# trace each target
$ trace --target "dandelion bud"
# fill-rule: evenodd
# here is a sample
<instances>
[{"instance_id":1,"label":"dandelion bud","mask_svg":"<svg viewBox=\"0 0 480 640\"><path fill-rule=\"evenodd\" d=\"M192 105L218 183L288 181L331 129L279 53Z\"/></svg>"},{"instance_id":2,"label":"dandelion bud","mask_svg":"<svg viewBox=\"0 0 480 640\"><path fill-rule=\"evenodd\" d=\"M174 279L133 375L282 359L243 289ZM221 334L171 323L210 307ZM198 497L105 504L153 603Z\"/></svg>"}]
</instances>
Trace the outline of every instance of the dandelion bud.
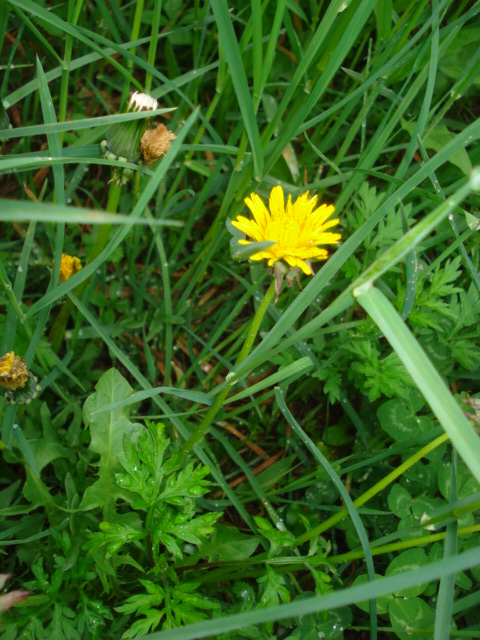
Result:
<instances>
[{"instance_id":1,"label":"dandelion bud","mask_svg":"<svg viewBox=\"0 0 480 640\"><path fill-rule=\"evenodd\" d=\"M0 385L7 389L5 396L10 403L28 403L35 395L38 389L36 377L29 371L24 359L11 351L0 357Z\"/></svg>"},{"instance_id":2,"label":"dandelion bud","mask_svg":"<svg viewBox=\"0 0 480 640\"><path fill-rule=\"evenodd\" d=\"M148 126L148 118L143 119L134 120L113 125L107 132L105 140L101 143L101 147L104 153L105 158L112 160L117 160L137 164L141 163L140 141ZM136 91L131 94L128 105L127 111L152 111L158 108L158 101L147 94L141 93ZM116 167L113 174L113 179L119 184L126 184L132 175L132 170L128 169L124 169Z\"/></svg>"},{"instance_id":3,"label":"dandelion bud","mask_svg":"<svg viewBox=\"0 0 480 640\"><path fill-rule=\"evenodd\" d=\"M60 282L65 282L82 268L81 262L78 257L67 255L69 254L62 253L61 260L59 275Z\"/></svg>"},{"instance_id":4,"label":"dandelion bud","mask_svg":"<svg viewBox=\"0 0 480 640\"><path fill-rule=\"evenodd\" d=\"M147 129L143 135L140 142L140 148L144 163L147 165L151 165L158 159L166 154L171 145L171 141L176 138L175 134L167 129L165 125L159 123L156 128L151 130Z\"/></svg>"}]
</instances>

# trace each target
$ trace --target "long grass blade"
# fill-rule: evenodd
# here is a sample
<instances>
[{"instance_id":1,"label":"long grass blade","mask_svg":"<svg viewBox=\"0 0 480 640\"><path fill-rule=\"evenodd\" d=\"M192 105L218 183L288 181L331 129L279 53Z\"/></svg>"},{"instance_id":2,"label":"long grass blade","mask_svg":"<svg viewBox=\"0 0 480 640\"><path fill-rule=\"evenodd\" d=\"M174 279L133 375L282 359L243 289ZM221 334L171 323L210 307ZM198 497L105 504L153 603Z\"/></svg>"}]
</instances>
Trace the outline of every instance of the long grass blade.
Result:
<instances>
[{"instance_id":1,"label":"long grass blade","mask_svg":"<svg viewBox=\"0 0 480 640\"><path fill-rule=\"evenodd\" d=\"M295 602L255 611L228 616L193 624L180 628L153 633L142 636L138 640L190 640L214 636L252 625L325 611L365 600L365 585L359 585L346 589L340 590L332 594L300 600ZM452 558L447 558L420 568L378 580L369 585L368 597L375 598L420 584L433 582L444 576L475 567L480 565L480 547L475 547Z\"/></svg>"},{"instance_id":2,"label":"long grass blade","mask_svg":"<svg viewBox=\"0 0 480 640\"><path fill-rule=\"evenodd\" d=\"M225 56L228 64L238 103L252 151L255 175L259 177L263 169L263 153L259 133L252 102L252 98L249 90L241 53L238 44L228 8L225 0L211 0L211 5L216 21Z\"/></svg>"},{"instance_id":3,"label":"long grass blade","mask_svg":"<svg viewBox=\"0 0 480 640\"><path fill-rule=\"evenodd\" d=\"M415 338L410 332L386 297L369 282L355 289L354 294L355 298L375 322L389 342L408 371L460 455L478 482L480 482L480 440L450 392L447 386L434 367Z\"/></svg>"}]
</instances>

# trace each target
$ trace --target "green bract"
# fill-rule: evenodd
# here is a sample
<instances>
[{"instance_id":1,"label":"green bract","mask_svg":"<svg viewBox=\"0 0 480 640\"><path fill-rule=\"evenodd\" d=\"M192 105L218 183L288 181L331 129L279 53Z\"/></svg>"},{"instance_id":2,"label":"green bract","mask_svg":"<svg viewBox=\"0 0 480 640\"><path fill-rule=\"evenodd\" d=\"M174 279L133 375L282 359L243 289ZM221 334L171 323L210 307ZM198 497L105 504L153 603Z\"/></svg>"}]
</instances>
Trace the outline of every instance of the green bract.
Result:
<instances>
[{"instance_id":1,"label":"green bract","mask_svg":"<svg viewBox=\"0 0 480 640\"><path fill-rule=\"evenodd\" d=\"M143 119L133 120L113 125L107 132L105 140L100 145L106 159L115 160L137 164L141 164L141 160L140 141L148 126L148 118ZM151 111L156 109L158 105L157 100L148 95L137 92L134 92L131 96L128 104L127 111ZM132 177L133 169L127 168L115 167L113 178L117 183L124 184Z\"/></svg>"}]
</instances>

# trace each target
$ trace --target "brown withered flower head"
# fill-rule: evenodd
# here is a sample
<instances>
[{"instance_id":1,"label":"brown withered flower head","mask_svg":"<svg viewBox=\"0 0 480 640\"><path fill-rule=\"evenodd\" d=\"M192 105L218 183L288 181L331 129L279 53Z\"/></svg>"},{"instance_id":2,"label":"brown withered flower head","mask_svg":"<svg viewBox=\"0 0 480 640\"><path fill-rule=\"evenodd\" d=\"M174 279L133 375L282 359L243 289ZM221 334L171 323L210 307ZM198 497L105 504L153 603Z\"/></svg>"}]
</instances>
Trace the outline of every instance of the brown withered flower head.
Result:
<instances>
[{"instance_id":1,"label":"brown withered flower head","mask_svg":"<svg viewBox=\"0 0 480 640\"><path fill-rule=\"evenodd\" d=\"M176 138L175 134L167 128L164 124L161 123L157 125L156 129L147 129L142 136L140 143L140 150L143 158L144 164L149 165L153 164L154 162L165 155L169 149L172 141Z\"/></svg>"}]
</instances>

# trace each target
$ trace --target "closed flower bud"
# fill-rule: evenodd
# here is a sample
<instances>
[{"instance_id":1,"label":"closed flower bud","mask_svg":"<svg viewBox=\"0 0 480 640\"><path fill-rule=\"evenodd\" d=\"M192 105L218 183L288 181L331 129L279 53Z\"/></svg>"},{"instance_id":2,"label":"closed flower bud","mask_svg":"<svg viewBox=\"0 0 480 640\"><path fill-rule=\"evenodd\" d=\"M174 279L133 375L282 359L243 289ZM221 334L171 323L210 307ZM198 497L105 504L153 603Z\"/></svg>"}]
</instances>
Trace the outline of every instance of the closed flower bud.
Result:
<instances>
[{"instance_id":1,"label":"closed flower bud","mask_svg":"<svg viewBox=\"0 0 480 640\"><path fill-rule=\"evenodd\" d=\"M60 282L65 282L82 268L81 262L78 257L67 255L69 254L62 253L59 275Z\"/></svg>"},{"instance_id":2,"label":"closed flower bud","mask_svg":"<svg viewBox=\"0 0 480 640\"><path fill-rule=\"evenodd\" d=\"M113 125L107 132L105 140L100 144L105 157L111 160L117 160L137 164L141 163L142 159L140 148L140 141L148 126L148 118L143 119L134 120ZM136 111L152 111L158 108L158 104L157 100L147 94L136 91L131 94L128 105L127 112ZM116 167L113 174L113 179L119 184L126 184L132 175L132 169L124 169Z\"/></svg>"}]
</instances>

